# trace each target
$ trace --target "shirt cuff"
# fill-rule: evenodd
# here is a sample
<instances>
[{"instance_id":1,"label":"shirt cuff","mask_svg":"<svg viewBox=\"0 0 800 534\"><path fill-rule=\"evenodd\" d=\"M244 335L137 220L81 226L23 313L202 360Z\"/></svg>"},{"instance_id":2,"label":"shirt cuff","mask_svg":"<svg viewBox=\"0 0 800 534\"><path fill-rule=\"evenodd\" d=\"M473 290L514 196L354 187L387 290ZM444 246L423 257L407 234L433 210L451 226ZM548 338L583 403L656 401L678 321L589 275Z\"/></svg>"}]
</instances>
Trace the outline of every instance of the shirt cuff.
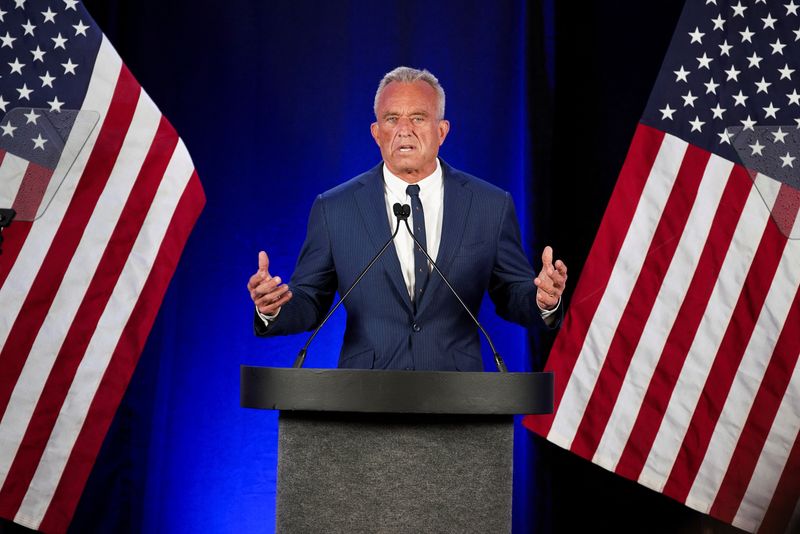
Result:
<instances>
[{"instance_id":1,"label":"shirt cuff","mask_svg":"<svg viewBox=\"0 0 800 534\"><path fill-rule=\"evenodd\" d=\"M547 310L538 305L538 300L537 303L537 307L539 308L542 319L545 319L554 314L559 309L561 302L561 297L559 297L559 299L555 307L549 310Z\"/></svg>"},{"instance_id":2,"label":"shirt cuff","mask_svg":"<svg viewBox=\"0 0 800 534\"><path fill-rule=\"evenodd\" d=\"M279 314L281 309L280 307L274 314L268 315L264 314L259 311L256 305L256 312L263 322L264 322L265 326L269 326L270 322L275 320Z\"/></svg>"}]
</instances>

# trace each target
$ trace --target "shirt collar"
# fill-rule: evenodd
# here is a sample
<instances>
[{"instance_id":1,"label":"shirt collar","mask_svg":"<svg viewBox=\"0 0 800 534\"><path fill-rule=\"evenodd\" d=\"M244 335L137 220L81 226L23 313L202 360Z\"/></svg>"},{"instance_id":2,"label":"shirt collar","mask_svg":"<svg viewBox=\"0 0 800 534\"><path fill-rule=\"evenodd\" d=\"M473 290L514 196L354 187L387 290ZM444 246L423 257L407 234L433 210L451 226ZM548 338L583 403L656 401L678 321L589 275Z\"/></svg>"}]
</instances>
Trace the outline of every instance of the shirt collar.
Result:
<instances>
[{"instance_id":1,"label":"shirt collar","mask_svg":"<svg viewBox=\"0 0 800 534\"><path fill-rule=\"evenodd\" d=\"M384 163L383 170L384 183L389 194L395 201L404 203L407 197L406 192L409 183L403 180L392 173ZM430 192L434 191L442 186L443 174L442 169L439 161L437 157L436 162L436 168L433 173L416 183L420 188L420 196L425 196Z\"/></svg>"}]
</instances>

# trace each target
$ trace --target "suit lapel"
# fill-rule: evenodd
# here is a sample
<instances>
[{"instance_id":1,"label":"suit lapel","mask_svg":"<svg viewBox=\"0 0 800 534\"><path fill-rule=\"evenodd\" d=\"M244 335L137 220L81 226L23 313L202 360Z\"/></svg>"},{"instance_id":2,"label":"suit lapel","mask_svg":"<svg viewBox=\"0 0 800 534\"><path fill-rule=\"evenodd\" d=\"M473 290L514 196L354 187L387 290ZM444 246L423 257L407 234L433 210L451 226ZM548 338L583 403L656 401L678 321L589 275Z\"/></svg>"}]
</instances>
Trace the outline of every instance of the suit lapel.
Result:
<instances>
[{"instance_id":1,"label":"suit lapel","mask_svg":"<svg viewBox=\"0 0 800 534\"><path fill-rule=\"evenodd\" d=\"M377 252L389 239L394 228L390 226L387 216L382 171L382 163L364 176L361 182L363 186L356 191L354 195L364 224ZM395 247L391 244L378 262L384 269L393 286L409 311L413 309L403 277Z\"/></svg>"},{"instance_id":2,"label":"suit lapel","mask_svg":"<svg viewBox=\"0 0 800 534\"><path fill-rule=\"evenodd\" d=\"M455 175L451 167L442 162L444 194L443 203L443 214L441 239L436 262L442 272L447 275L455 254L460 246L471 204L472 196L471 192L463 186L463 182ZM421 301L416 313L420 314L435 300L434 295L440 287L445 285L438 273L433 273L428 282L424 297Z\"/></svg>"}]
</instances>

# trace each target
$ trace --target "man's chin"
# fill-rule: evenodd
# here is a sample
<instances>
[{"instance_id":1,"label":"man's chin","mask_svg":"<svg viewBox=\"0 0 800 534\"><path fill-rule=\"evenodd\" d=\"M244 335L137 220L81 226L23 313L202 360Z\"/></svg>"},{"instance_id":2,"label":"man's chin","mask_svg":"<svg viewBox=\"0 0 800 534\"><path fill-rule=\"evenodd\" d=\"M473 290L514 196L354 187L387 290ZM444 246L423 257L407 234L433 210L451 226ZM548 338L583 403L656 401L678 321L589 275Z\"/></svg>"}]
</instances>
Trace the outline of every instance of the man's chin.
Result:
<instances>
[{"instance_id":1,"label":"man's chin","mask_svg":"<svg viewBox=\"0 0 800 534\"><path fill-rule=\"evenodd\" d=\"M417 178L426 176L430 174L435 170L436 166L435 161L432 165L428 165L417 157L406 156L400 157L395 156L387 165L390 171L397 176L402 178L413 177ZM433 167L429 172L425 172L425 167Z\"/></svg>"},{"instance_id":2,"label":"man's chin","mask_svg":"<svg viewBox=\"0 0 800 534\"><path fill-rule=\"evenodd\" d=\"M395 161L399 164L402 162L406 162L407 165L410 162L419 160L419 153L415 150L407 152L400 152L398 151L394 152L392 156L394 161Z\"/></svg>"},{"instance_id":3,"label":"man's chin","mask_svg":"<svg viewBox=\"0 0 800 534\"><path fill-rule=\"evenodd\" d=\"M407 169L419 169L420 163L417 158L405 157L394 157L391 162L390 169L395 169L399 172L407 172Z\"/></svg>"}]
</instances>

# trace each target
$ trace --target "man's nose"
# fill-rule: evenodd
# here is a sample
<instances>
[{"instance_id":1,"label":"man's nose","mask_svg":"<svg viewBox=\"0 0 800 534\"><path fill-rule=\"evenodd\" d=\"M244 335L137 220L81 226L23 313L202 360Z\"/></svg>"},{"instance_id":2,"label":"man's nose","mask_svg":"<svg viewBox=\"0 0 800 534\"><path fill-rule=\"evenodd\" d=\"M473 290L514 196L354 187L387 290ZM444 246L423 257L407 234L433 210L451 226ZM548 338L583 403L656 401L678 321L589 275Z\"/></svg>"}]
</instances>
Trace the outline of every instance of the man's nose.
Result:
<instances>
[{"instance_id":1,"label":"man's nose","mask_svg":"<svg viewBox=\"0 0 800 534\"><path fill-rule=\"evenodd\" d=\"M402 117L398 119L397 128L398 126L398 132L403 133L410 133L413 125L410 119Z\"/></svg>"}]
</instances>

